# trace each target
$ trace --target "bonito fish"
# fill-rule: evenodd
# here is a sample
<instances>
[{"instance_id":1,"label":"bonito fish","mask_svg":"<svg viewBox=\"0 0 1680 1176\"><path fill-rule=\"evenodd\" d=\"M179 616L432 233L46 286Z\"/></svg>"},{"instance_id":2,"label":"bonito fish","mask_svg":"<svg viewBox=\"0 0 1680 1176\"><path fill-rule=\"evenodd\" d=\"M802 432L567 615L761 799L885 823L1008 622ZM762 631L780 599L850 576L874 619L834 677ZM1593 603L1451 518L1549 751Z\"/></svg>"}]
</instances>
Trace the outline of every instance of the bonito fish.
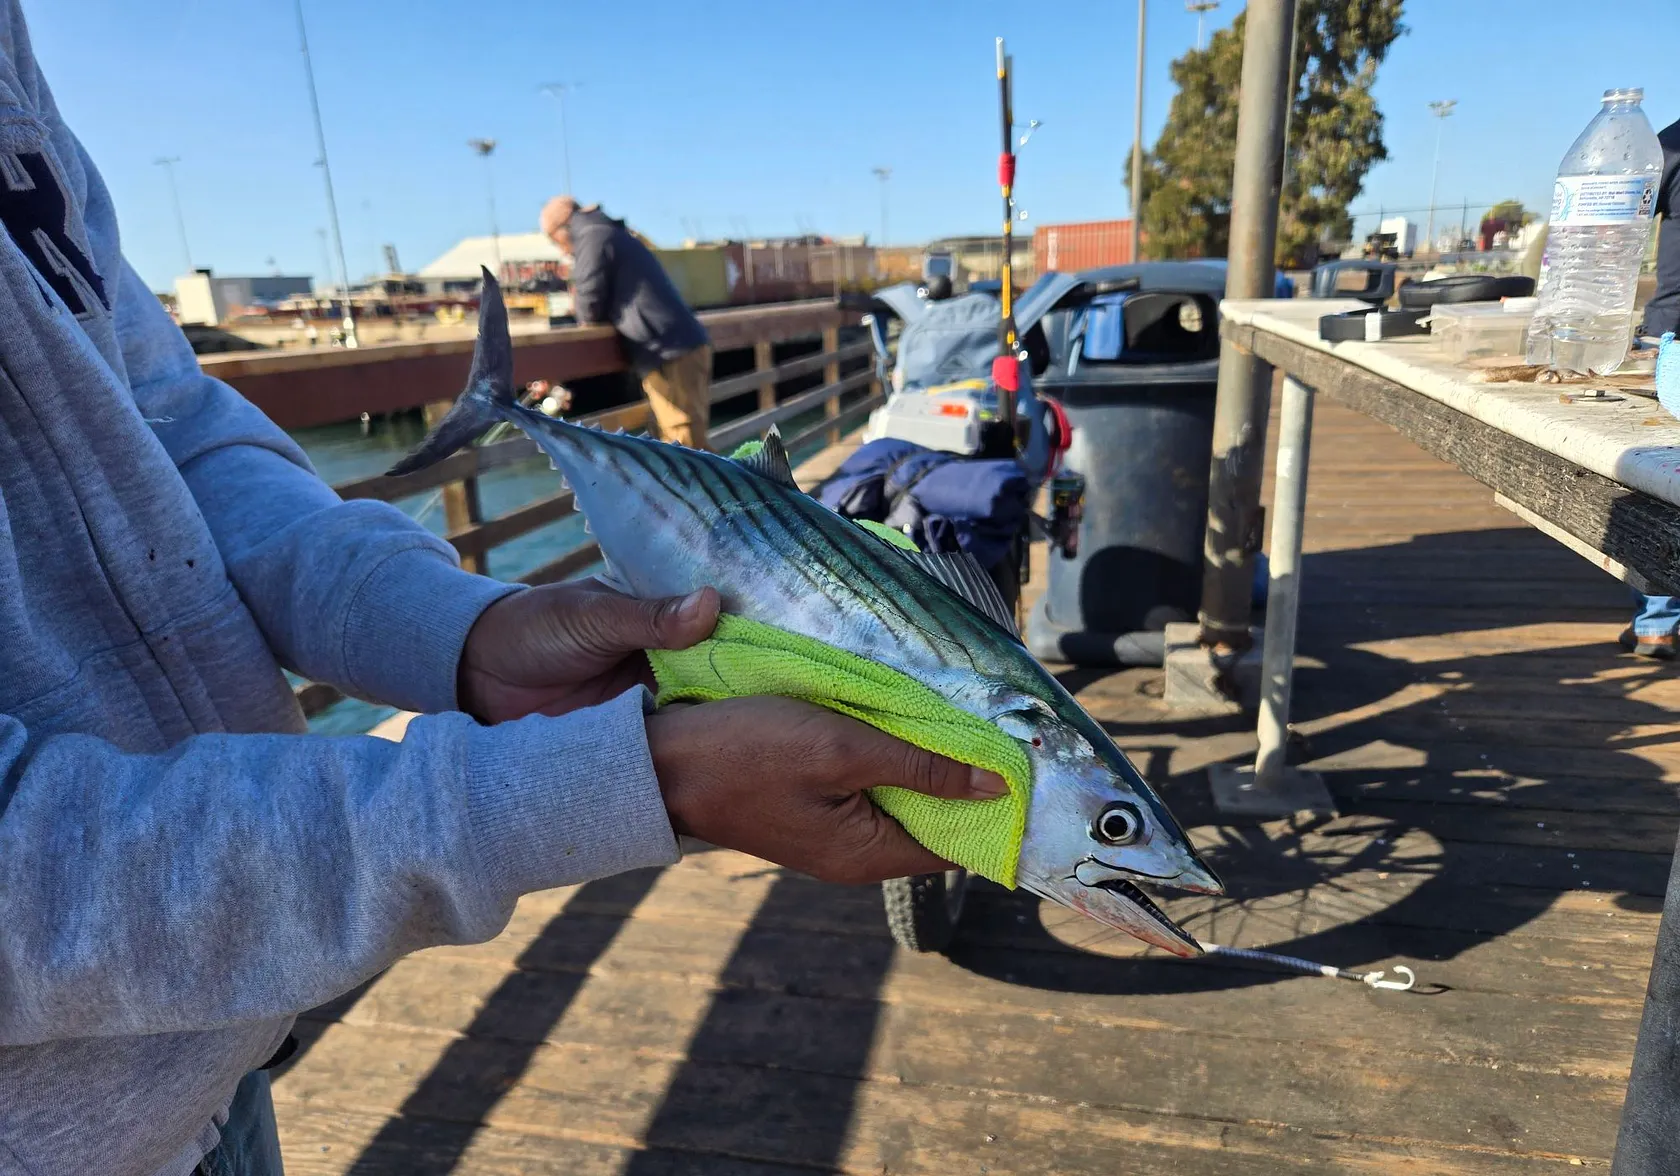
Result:
<instances>
[{"instance_id":1,"label":"bonito fish","mask_svg":"<svg viewBox=\"0 0 1680 1176\"><path fill-rule=\"evenodd\" d=\"M502 420L519 426L548 454L569 484L618 586L639 597L671 597L714 585L728 612L830 644L903 673L1020 741L1032 766L1032 786L1016 881L1027 889L1181 956L1199 955L1202 947L1147 898L1139 884L1217 895L1223 887L1160 799L1102 729L1022 645L991 581L968 556L924 555L896 548L824 507L795 486L778 436L772 432L762 453L742 462L641 437L608 433L553 419L517 404L512 381L512 351L500 289L486 271L477 346L467 389L435 431L390 472L409 473L446 457Z\"/></svg>"}]
</instances>

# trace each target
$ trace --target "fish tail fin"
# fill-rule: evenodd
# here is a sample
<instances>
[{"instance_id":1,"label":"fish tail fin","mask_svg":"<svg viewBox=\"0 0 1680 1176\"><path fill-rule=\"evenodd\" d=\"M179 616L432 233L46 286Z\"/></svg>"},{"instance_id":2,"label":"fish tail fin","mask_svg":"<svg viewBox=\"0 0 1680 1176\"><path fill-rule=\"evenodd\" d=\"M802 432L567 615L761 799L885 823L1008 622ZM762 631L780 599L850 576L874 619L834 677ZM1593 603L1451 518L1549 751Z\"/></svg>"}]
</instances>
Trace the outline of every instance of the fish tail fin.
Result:
<instances>
[{"instance_id":1,"label":"fish tail fin","mask_svg":"<svg viewBox=\"0 0 1680 1176\"><path fill-rule=\"evenodd\" d=\"M477 338L468 383L450 410L418 446L387 471L387 476L406 474L430 466L479 439L516 401L513 380L513 360L506 308L498 282L485 267L483 271Z\"/></svg>"}]
</instances>

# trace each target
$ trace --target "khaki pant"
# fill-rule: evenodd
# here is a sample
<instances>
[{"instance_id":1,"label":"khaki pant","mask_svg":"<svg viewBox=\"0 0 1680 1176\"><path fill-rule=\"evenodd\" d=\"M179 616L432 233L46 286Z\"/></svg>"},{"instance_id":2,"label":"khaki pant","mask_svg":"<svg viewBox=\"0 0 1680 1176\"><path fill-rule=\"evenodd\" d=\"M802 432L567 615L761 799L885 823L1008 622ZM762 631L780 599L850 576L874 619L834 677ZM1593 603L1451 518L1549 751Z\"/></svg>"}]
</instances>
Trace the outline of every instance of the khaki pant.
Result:
<instances>
[{"instance_id":1,"label":"khaki pant","mask_svg":"<svg viewBox=\"0 0 1680 1176\"><path fill-rule=\"evenodd\" d=\"M708 449L709 405L709 389L712 357L710 347L703 346L663 364L643 377L643 387L652 410L658 435L661 439L700 449Z\"/></svg>"}]
</instances>

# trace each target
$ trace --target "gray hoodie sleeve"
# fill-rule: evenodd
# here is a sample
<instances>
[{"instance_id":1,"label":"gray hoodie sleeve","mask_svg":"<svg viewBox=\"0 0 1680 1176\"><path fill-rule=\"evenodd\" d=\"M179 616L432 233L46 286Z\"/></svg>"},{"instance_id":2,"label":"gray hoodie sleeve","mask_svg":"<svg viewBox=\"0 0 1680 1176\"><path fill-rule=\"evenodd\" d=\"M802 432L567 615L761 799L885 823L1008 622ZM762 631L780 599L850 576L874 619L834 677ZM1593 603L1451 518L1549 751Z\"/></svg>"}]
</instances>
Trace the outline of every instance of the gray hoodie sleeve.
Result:
<instances>
[{"instance_id":1,"label":"gray hoodie sleeve","mask_svg":"<svg viewBox=\"0 0 1680 1176\"><path fill-rule=\"evenodd\" d=\"M422 713L454 709L456 668L468 630L486 606L518 588L460 571L454 549L388 504L367 500L344 502L316 476L301 448L233 389L203 373L184 336L132 269L122 262L113 308L127 375L136 403L178 468L207 520L231 579L284 666L313 680L330 683L351 694Z\"/></svg>"},{"instance_id":2,"label":"gray hoodie sleeve","mask_svg":"<svg viewBox=\"0 0 1680 1176\"><path fill-rule=\"evenodd\" d=\"M643 731L645 692L640 687L610 703L560 718L536 717L486 728L459 714L417 718L400 744L371 737L198 735L159 755L128 755L91 736L59 735L30 740L16 721L0 715L0 1047L71 1037L162 1033L295 1014L342 993L407 953L432 944L482 941L501 931L519 894L677 859L677 846L659 799Z\"/></svg>"}]
</instances>

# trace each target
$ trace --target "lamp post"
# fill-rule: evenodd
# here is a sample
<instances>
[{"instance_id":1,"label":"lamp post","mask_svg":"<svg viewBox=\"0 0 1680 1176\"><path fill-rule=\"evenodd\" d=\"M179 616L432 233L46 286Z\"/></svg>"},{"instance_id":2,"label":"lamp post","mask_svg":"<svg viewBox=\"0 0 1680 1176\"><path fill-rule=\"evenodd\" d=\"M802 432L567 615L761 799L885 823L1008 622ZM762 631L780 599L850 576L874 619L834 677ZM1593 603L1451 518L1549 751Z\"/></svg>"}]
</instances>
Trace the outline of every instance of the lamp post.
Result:
<instances>
[{"instance_id":1,"label":"lamp post","mask_svg":"<svg viewBox=\"0 0 1680 1176\"><path fill-rule=\"evenodd\" d=\"M579 89L579 84L570 82L556 82L546 84L540 87L540 92L556 99L559 112L561 148L562 153L564 192L569 195L574 193L569 156L569 146L566 107L566 92Z\"/></svg>"},{"instance_id":2,"label":"lamp post","mask_svg":"<svg viewBox=\"0 0 1680 1176\"><path fill-rule=\"evenodd\" d=\"M1457 100L1439 100L1428 103L1428 108L1437 119L1438 127L1431 187L1430 205L1425 240L1429 248L1436 249L1433 232L1435 217L1438 174L1445 118L1451 117Z\"/></svg>"},{"instance_id":3,"label":"lamp post","mask_svg":"<svg viewBox=\"0 0 1680 1176\"><path fill-rule=\"evenodd\" d=\"M192 274L193 266L186 228L173 165L181 162L180 157L160 157L153 162L164 169L169 187L185 265L184 274Z\"/></svg>"},{"instance_id":4,"label":"lamp post","mask_svg":"<svg viewBox=\"0 0 1680 1176\"><path fill-rule=\"evenodd\" d=\"M1207 12L1217 9L1219 5L1219 0L1186 0L1186 10L1197 15L1197 39L1196 46L1199 51L1205 47L1204 38L1204 17Z\"/></svg>"},{"instance_id":5,"label":"lamp post","mask_svg":"<svg viewBox=\"0 0 1680 1176\"><path fill-rule=\"evenodd\" d=\"M496 146L496 139L475 138L468 141L468 146L484 160L493 255L496 262L497 279L501 281L502 259L500 252L491 157Z\"/></svg>"},{"instance_id":6,"label":"lamp post","mask_svg":"<svg viewBox=\"0 0 1680 1176\"><path fill-rule=\"evenodd\" d=\"M304 62L318 152L317 165L322 169L332 237L337 259L343 307L343 320L344 346L351 349L359 346L351 303L347 269L334 190L332 182L304 18L302 0L296 0L295 7L302 55Z\"/></svg>"}]
</instances>

